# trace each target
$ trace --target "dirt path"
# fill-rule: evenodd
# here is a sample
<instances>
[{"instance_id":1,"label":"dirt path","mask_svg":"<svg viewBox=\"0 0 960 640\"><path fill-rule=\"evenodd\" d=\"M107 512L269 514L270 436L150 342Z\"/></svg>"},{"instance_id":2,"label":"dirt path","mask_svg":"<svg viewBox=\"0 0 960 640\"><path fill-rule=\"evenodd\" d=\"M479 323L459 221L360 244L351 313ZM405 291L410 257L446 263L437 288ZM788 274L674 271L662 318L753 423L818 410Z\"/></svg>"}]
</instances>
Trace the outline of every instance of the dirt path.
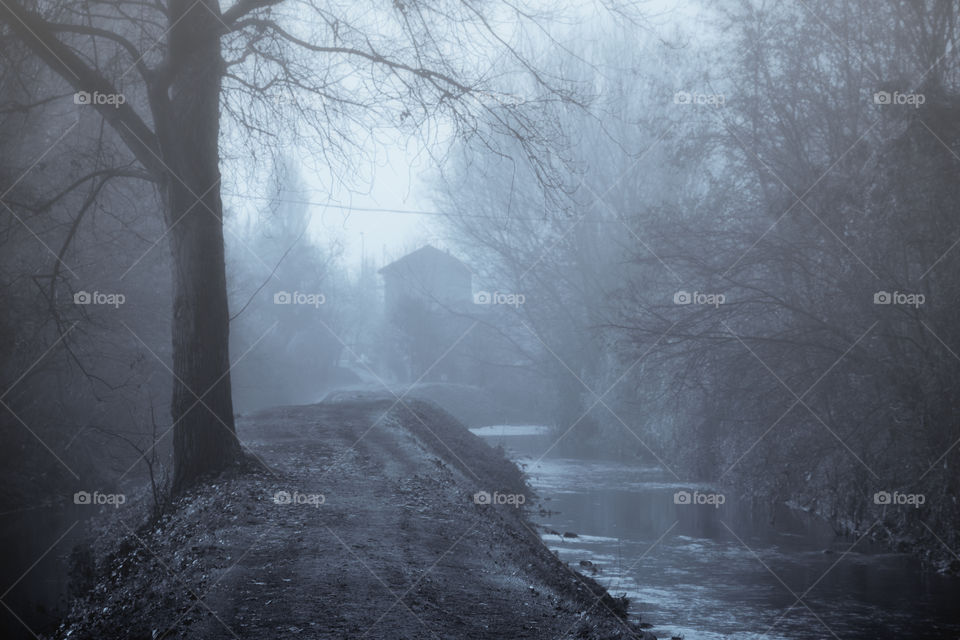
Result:
<instances>
[{"instance_id":1,"label":"dirt path","mask_svg":"<svg viewBox=\"0 0 960 640\"><path fill-rule=\"evenodd\" d=\"M617 619L612 612L620 606L596 585L557 562L513 505L476 505L472 496L478 489L508 495L527 491L516 468L434 407L418 403L391 408L391 400L369 399L271 410L239 421L240 438L273 471L235 473L183 498L160 524L126 533L98 568L101 578L90 597L78 603L61 636L111 638L385 638L501 638L628 637L643 633Z\"/></svg>"}]
</instances>

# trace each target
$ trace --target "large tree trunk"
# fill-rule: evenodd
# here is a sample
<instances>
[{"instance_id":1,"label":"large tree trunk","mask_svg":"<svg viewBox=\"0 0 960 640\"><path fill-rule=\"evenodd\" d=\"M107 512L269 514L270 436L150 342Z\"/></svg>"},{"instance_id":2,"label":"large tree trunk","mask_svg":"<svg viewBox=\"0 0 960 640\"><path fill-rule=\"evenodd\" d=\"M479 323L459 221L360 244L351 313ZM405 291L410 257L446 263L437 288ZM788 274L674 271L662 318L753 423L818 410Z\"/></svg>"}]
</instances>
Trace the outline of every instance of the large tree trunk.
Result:
<instances>
[{"instance_id":1,"label":"large tree trunk","mask_svg":"<svg viewBox=\"0 0 960 640\"><path fill-rule=\"evenodd\" d=\"M181 490L206 473L218 471L239 458L240 449L234 427L229 368L229 317L226 291L219 165L219 102L224 65L220 48L220 34L224 28L217 0L169 0L166 57L147 82L155 135L130 104L96 107L147 170L156 175L162 184L165 215L172 255L174 295L172 332L174 381L171 411L174 422L174 490ZM78 90L115 94L119 91L103 74L58 39L56 32L41 16L10 0L0 0L0 17L36 55Z\"/></svg>"},{"instance_id":2,"label":"large tree trunk","mask_svg":"<svg viewBox=\"0 0 960 640\"><path fill-rule=\"evenodd\" d=\"M163 161L169 170L164 186L164 202L172 259L174 295L172 329L174 384L171 411L174 422L174 490L181 490L206 473L219 471L237 459L240 453L234 425L229 368L229 314L226 287L219 163L219 101L223 68L219 38L218 3L210 0L172 0L170 10L169 56L174 76L167 95L156 98L166 103L165 117L156 123Z\"/></svg>"}]
</instances>

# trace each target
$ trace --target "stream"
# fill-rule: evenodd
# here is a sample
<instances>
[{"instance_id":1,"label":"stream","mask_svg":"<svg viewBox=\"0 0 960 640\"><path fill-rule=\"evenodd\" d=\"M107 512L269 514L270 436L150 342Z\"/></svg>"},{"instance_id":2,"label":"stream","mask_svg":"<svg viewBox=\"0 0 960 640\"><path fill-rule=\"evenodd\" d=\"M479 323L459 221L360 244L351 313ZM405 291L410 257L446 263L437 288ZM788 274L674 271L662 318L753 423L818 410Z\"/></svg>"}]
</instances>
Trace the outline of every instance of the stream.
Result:
<instances>
[{"instance_id":1,"label":"stream","mask_svg":"<svg viewBox=\"0 0 960 640\"><path fill-rule=\"evenodd\" d=\"M625 594L631 599L630 613L651 624L656 637L712 640L722 638L788 640L808 639L960 638L960 579L922 570L916 558L870 546L866 540L839 539L823 523L786 508L774 520L759 517L710 488L678 483L668 471L642 462L561 457L556 448L543 457L553 438L544 427L503 426L471 429L493 446L502 445L508 456L524 469L549 514L533 515L545 544L578 571L591 575L617 596Z\"/></svg>"}]
</instances>

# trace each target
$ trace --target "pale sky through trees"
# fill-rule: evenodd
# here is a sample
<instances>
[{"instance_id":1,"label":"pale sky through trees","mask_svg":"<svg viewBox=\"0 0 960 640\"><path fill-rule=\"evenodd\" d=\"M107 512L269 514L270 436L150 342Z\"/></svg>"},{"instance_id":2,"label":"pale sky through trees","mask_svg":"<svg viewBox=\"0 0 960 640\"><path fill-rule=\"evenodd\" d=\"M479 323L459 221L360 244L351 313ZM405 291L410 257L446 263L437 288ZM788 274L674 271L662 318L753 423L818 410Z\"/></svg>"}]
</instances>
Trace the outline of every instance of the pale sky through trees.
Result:
<instances>
[{"instance_id":1,"label":"pale sky through trees","mask_svg":"<svg viewBox=\"0 0 960 640\"><path fill-rule=\"evenodd\" d=\"M321 244L335 238L342 243L345 266L352 271L359 268L362 252L378 266L395 259L414 246L428 242L439 245L445 244L438 228L443 216L402 213L398 211L443 213L431 199L431 181L436 180L436 162L430 158L428 147L442 154L447 143L441 130L439 139L426 142L387 135L369 142L365 167L362 173L350 177L354 182L324 180L323 167L311 168L311 163L319 161L310 145L295 145L288 150L291 160L299 162L306 190L298 200L310 203L311 221L310 233ZM678 46L694 52L700 50L714 14L712 10L699 4L667 0L649 0L637 3L642 9L647 40L643 45L668 54ZM559 8L555 3L544 3L561 17L552 27L555 37L586 63L606 65L590 57L603 58L590 48L602 47L606 36L625 26L617 23L619 19L591 3L569 3ZM621 70L598 67L591 72L614 75ZM686 86L678 76L678 91ZM674 72L661 65L661 71ZM262 196L253 204L265 202ZM593 32L593 39L583 35Z\"/></svg>"},{"instance_id":2,"label":"pale sky through trees","mask_svg":"<svg viewBox=\"0 0 960 640\"><path fill-rule=\"evenodd\" d=\"M305 639L635 640L960 639L960 323L960 2L947 0L0 0L0 536L0 639Z\"/></svg>"}]
</instances>

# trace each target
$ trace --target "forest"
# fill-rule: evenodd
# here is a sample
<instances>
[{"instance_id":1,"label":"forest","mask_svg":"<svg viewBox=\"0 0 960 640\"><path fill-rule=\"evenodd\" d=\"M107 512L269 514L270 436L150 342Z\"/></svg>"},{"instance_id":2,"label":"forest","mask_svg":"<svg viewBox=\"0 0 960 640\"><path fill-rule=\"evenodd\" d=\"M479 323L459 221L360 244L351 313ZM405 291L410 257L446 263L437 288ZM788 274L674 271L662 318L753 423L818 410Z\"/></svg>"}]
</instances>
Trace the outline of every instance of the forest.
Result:
<instances>
[{"instance_id":1,"label":"forest","mask_svg":"<svg viewBox=\"0 0 960 640\"><path fill-rule=\"evenodd\" d=\"M547 3L531 0L229 0L0 0L0 507L3 541L0 635L12 638L439 638L795 638L958 637L960 584L960 325L960 180L960 5L950 0L602 0Z\"/></svg>"}]
</instances>

